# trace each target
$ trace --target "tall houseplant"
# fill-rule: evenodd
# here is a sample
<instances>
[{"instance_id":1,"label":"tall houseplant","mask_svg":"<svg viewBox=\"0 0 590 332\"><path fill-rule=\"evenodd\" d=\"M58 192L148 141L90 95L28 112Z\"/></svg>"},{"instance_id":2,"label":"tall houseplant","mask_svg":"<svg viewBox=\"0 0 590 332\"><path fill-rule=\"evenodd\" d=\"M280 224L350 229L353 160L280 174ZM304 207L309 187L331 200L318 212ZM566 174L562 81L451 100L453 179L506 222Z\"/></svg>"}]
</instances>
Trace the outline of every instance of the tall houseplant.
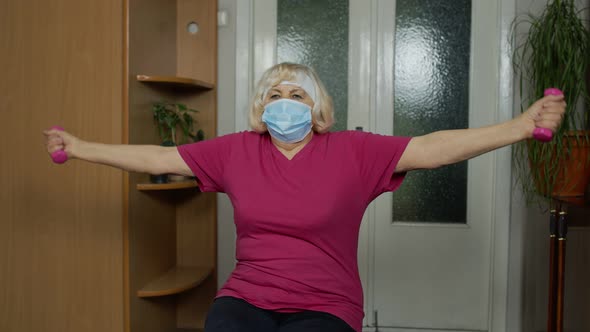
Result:
<instances>
[{"instance_id":1,"label":"tall houseplant","mask_svg":"<svg viewBox=\"0 0 590 332\"><path fill-rule=\"evenodd\" d=\"M521 111L525 110L531 102L542 97L546 88L555 87L563 90L567 104L562 124L555 134L553 140L547 143L530 140L515 145L513 158L518 182L522 185L523 191L528 201L562 195L576 195L584 189L579 181L587 181L590 176L590 158L587 153L590 137L590 124L588 110L590 103L587 78L590 61L590 33L581 15L582 11L576 8L575 0L549 0L540 15L518 16L513 25L513 38L518 39L513 54L513 65L519 80L519 90L522 98ZM522 25L528 25L528 32L522 35L516 35L517 28ZM578 100L585 104L586 111L577 110ZM575 175L576 171L580 171L583 180ZM586 153L580 151L584 146Z\"/></svg>"}]
</instances>

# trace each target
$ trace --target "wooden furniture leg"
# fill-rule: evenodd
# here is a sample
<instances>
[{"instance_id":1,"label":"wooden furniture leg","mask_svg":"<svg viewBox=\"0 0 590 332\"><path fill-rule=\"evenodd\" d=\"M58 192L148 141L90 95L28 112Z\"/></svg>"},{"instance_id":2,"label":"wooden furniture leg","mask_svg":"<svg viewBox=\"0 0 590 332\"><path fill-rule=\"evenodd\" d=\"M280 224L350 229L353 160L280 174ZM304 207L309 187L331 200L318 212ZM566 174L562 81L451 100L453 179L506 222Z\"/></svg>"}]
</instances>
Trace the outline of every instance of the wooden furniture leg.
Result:
<instances>
[{"instance_id":1,"label":"wooden furniture leg","mask_svg":"<svg viewBox=\"0 0 590 332\"><path fill-rule=\"evenodd\" d=\"M547 328L547 332L555 332L556 323L555 319L556 307L556 291L557 287L556 280L556 257L557 227L557 213L558 213L556 209L552 209L550 212L550 232L549 243L550 247L549 260L549 284L548 305Z\"/></svg>"},{"instance_id":2,"label":"wooden furniture leg","mask_svg":"<svg viewBox=\"0 0 590 332\"><path fill-rule=\"evenodd\" d=\"M557 272L556 317L556 332L563 332L563 316L564 306L565 262L566 247L567 225L566 217L567 213L564 211L560 211L557 223L557 232L558 236L557 245Z\"/></svg>"}]
</instances>

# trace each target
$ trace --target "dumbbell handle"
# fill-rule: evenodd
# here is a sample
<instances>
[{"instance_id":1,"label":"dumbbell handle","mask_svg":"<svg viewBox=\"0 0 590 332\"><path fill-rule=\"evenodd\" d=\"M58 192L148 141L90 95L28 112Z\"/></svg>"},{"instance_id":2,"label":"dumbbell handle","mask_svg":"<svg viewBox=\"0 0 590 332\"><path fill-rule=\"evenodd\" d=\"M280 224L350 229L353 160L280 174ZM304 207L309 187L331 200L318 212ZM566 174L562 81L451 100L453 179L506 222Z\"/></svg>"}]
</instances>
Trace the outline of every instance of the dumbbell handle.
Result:
<instances>
[{"instance_id":1,"label":"dumbbell handle","mask_svg":"<svg viewBox=\"0 0 590 332\"><path fill-rule=\"evenodd\" d=\"M533 138L541 142L548 142L552 140L553 136L553 134L551 130L547 128L541 128L539 127L534 129L533 134ZM556 88L547 88L549 89L545 89L544 94L545 96L550 95L563 95L562 91Z\"/></svg>"},{"instance_id":2,"label":"dumbbell handle","mask_svg":"<svg viewBox=\"0 0 590 332\"><path fill-rule=\"evenodd\" d=\"M66 162L68 160L68 156L66 152L63 150L58 150L51 153L51 157L54 163L58 164L62 164ZM54 126L50 128L52 129L61 131L65 131L62 127L58 126Z\"/></svg>"}]
</instances>

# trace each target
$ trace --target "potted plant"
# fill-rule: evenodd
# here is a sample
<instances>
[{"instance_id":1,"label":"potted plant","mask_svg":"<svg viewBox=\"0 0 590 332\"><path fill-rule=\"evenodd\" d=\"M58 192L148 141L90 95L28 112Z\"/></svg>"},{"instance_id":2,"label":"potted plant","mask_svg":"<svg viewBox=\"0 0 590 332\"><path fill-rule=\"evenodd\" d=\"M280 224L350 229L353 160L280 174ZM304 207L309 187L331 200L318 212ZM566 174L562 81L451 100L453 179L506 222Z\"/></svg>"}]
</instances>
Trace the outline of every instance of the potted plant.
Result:
<instances>
[{"instance_id":1,"label":"potted plant","mask_svg":"<svg viewBox=\"0 0 590 332\"><path fill-rule=\"evenodd\" d=\"M546 88L555 87L563 91L567 105L562 124L550 142L546 143L530 140L516 144L513 156L517 181L521 185L528 202L559 196L582 196L590 178L590 157L588 153L590 145L590 124L588 110L590 99L587 78L590 61L590 33L580 15L581 11L576 8L575 0L549 0L540 15L529 14L517 17L513 24L513 41L517 38L513 54L513 65L519 81L519 89L521 97L521 111L525 110L533 101L542 97ZM517 28L522 24L528 26L528 31L522 35L516 35ZM578 102L585 104L586 111L580 110Z\"/></svg>"},{"instance_id":2,"label":"potted plant","mask_svg":"<svg viewBox=\"0 0 590 332\"><path fill-rule=\"evenodd\" d=\"M188 107L184 104L165 101L159 101L152 104L153 118L157 127L162 146L175 146L192 142L200 141L204 139L204 133L201 129L195 130L195 121L191 114L198 111ZM169 181L181 181L186 178L180 175L164 174L162 175L153 175L150 178L153 183L165 183Z\"/></svg>"}]
</instances>

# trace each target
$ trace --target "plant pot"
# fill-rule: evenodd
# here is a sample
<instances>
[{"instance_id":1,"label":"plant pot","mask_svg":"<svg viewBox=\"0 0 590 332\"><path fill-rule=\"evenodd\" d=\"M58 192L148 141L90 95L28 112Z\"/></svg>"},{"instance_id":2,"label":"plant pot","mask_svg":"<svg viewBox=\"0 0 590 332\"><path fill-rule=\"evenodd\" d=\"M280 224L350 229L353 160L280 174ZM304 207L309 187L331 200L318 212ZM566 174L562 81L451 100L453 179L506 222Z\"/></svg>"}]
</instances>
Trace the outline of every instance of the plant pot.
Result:
<instances>
[{"instance_id":1,"label":"plant pot","mask_svg":"<svg viewBox=\"0 0 590 332\"><path fill-rule=\"evenodd\" d=\"M584 136L590 133L581 131L573 131L563 135L564 146L569 146L572 153L561 152L562 158L548 180L544 173L547 166L545 162L541 162L536 165L530 164L531 169L538 167L536 174L533 176L537 190L541 194L546 197L583 197L586 189L590 181L590 143L585 140ZM557 158L554 150L551 158ZM549 190L552 186L551 194L548 195Z\"/></svg>"},{"instance_id":2,"label":"plant pot","mask_svg":"<svg viewBox=\"0 0 590 332\"><path fill-rule=\"evenodd\" d=\"M150 182L156 184L161 184L168 183L168 174L160 174L158 175L150 175Z\"/></svg>"},{"instance_id":3,"label":"plant pot","mask_svg":"<svg viewBox=\"0 0 590 332\"><path fill-rule=\"evenodd\" d=\"M180 182L187 181L191 178L186 176L174 174L168 174L168 181L171 182Z\"/></svg>"}]
</instances>

